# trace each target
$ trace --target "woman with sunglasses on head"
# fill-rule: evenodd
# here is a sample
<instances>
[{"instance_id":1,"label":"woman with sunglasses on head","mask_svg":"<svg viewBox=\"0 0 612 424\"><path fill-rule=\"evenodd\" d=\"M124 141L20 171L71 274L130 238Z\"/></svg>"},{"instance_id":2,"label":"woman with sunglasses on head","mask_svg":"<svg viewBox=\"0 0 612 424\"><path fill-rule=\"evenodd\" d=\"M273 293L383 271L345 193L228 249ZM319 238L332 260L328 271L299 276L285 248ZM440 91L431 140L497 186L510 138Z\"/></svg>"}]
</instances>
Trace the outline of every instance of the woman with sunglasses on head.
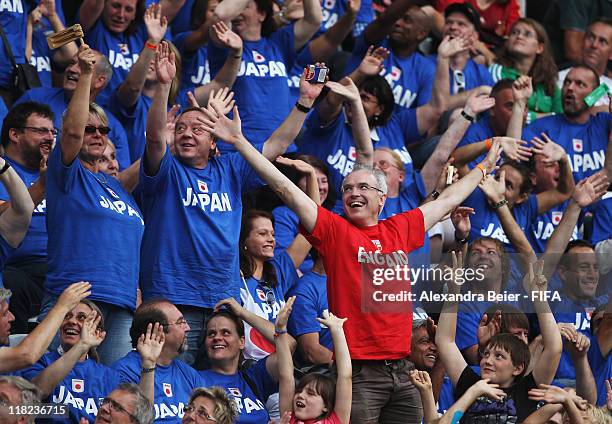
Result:
<instances>
[{"instance_id":1,"label":"woman with sunglasses on head","mask_svg":"<svg viewBox=\"0 0 612 424\"><path fill-rule=\"evenodd\" d=\"M110 363L126 354L130 349L129 329L136 300L139 265L140 246L144 228L144 222L133 198L122 186L118 180L99 171L99 162L106 148L104 135L108 133L105 114L98 106L89 103L89 93L95 58L93 51L86 44L79 48L79 60L82 72L65 116L61 138L49 157L46 186L49 270L44 286L45 292L42 309L43 314L48 310L62 290L74 281L89 280L93 286L91 299L96 301L105 318L108 336L100 349L100 356L103 363Z\"/></svg>"},{"instance_id":2,"label":"woman with sunglasses on head","mask_svg":"<svg viewBox=\"0 0 612 424\"><path fill-rule=\"evenodd\" d=\"M188 403L184 408L184 415L181 424L202 423L233 424L238 414L235 402L229 397L224 389L220 387L212 387L208 388L198 388L193 391L191 395Z\"/></svg>"},{"instance_id":3,"label":"woman with sunglasses on head","mask_svg":"<svg viewBox=\"0 0 612 424\"><path fill-rule=\"evenodd\" d=\"M49 351L33 366L21 372L22 376L36 384L42 392L42 397L57 404L67 405L71 422L78 422L82 417L93 422L98 412L99 400L120 384L120 373L99 363L97 348L105 337L104 320L100 309L90 300L84 299L65 316L59 332L60 346L55 350ZM65 423L66 419L58 418L44 422Z\"/></svg>"},{"instance_id":4,"label":"woman with sunglasses on head","mask_svg":"<svg viewBox=\"0 0 612 424\"><path fill-rule=\"evenodd\" d=\"M244 308L258 316L273 323L284 304L288 292L296 284L298 277L296 270L301 264L312 247L301 234L297 234L288 248L276 255L274 251L275 246L274 217L270 213L259 210L249 210L243 218L239 244L240 265L242 278L241 299ZM306 179L305 191L315 202L320 203L316 169L302 160L295 160L279 157L276 162L296 170ZM274 345L265 339L258 331L247 324L245 328L246 343L244 355L247 359L260 359L274 352Z\"/></svg>"}]
</instances>

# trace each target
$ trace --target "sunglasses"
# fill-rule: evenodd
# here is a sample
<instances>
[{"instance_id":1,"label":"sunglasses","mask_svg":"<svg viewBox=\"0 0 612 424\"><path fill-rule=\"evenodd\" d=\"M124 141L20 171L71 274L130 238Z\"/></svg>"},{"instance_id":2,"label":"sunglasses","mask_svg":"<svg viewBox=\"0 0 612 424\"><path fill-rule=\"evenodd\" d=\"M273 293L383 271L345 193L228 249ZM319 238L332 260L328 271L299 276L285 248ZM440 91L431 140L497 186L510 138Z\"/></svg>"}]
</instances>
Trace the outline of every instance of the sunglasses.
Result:
<instances>
[{"instance_id":1,"label":"sunglasses","mask_svg":"<svg viewBox=\"0 0 612 424\"><path fill-rule=\"evenodd\" d=\"M111 129L110 127L104 126L98 127L91 125L86 125L85 128L85 133L89 134L93 134L97 132L98 130L101 135L106 135L110 133Z\"/></svg>"}]
</instances>

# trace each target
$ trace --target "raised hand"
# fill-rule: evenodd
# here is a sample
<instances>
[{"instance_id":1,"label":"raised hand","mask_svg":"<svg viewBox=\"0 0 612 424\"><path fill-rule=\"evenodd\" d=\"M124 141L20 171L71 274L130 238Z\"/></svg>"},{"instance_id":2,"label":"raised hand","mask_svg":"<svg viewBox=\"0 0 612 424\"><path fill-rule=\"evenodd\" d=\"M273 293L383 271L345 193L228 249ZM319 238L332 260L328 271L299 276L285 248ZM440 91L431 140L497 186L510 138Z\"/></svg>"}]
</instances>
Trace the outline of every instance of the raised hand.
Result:
<instances>
[{"instance_id":1,"label":"raised hand","mask_svg":"<svg viewBox=\"0 0 612 424\"><path fill-rule=\"evenodd\" d=\"M234 52L241 55L242 54L243 44L242 40L239 35L232 31L223 21L218 21L220 22L214 23L212 27L222 46L226 47L230 49Z\"/></svg>"},{"instance_id":2,"label":"raised hand","mask_svg":"<svg viewBox=\"0 0 612 424\"><path fill-rule=\"evenodd\" d=\"M596 202L606 193L609 183L607 176L605 171L601 171L595 174L594 174L587 178L580 181L576 186L572 195L572 198L582 209Z\"/></svg>"},{"instance_id":3,"label":"raised hand","mask_svg":"<svg viewBox=\"0 0 612 424\"><path fill-rule=\"evenodd\" d=\"M573 359L584 357L587 355L590 345L590 339L583 334L577 332L574 339L565 337L563 330L561 334L564 339L564 345L569 352ZM570 323L569 325L573 327Z\"/></svg>"},{"instance_id":4,"label":"raised hand","mask_svg":"<svg viewBox=\"0 0 612 424\"><path fill-rule=\"evenodd\" d=\"M141 357L141 361L144 368L151 368L155 365L161 353L165 340L164 326L157 322L155 324L149 323L145 333L140 335L137 344L137 349Z\"/></svg>"},{"instance_id":5,"label":"raised hand","mask_svg":"<svg viewBox=\"0 0 612 424\"><path fill-rule=\"evenodd\" d=\"M300 103L307 107L311 107L324 88L325 84L320 83L312 84L306 81L307 69L305 67L300 78L299 86L300 98ZM315 66L325 67L325 63L321 63L317 62ZM328 77L327 75L326 82L327 82Z\"/></svg>"},{"instance_id":6,"label":"raised hand","mask_svg":"<svg viewBox=\"0 0 612 424\"><path fill-rule=\"evenodd\" d=\"M323 318L317 317L317 321L322 324L328 327L331 331L335 329L340 330L342 329L344 324L348 318L339 318L332 313L323 311Z\"/></svg>"},{"instance_id":7,"label":"raised hand","mask_svg":"<svg viewBox=\"0 0 612 424\"><path fill-rule=\"evenodd\" d=\"M351 78L345 77L339 82L328 81L325 85L333 92L339 95L349 101L352 102L360 101L360 96L359 89L356 87Z\"/></svg>"},{"instance_id":8,"label":"raised hand","mask_svg":"<svg viewBox=\"0 0 612 424\"><path fill-rule=\"evenodd\" d=\"M277 316L275 323L275 329L278 331L286 331L288 320L292 310L292 307L295 301L296 296L289 297Z\"/></svg>"},{"instance_id":9,"label":"raised hand","mask_svg":"<svg viewBox=\"0 0 612 424\"><path fill-rule=\"evenodd\" d=\"M501 332L501 318L502 314L501 310L496 310L493 317L487 324L488 319L488 315L484 313L478 325L477 336L479 346L483 347L486 346L492 337Z\"/></svg>"},{"instance_id":10,"label":"raised hand","mask_svg":"<svg viewBox=\"0 0 612 424\"><path fill-rule=\"evenodd\" d=\"M474 209L470 207L459 206L452 211L450 215L451 221L455 229L455 233L458 238L462 239L468 237L471 229L470 215L475 213Z\"/></svg>"},{"instance_id":11,"label":"raised hand","mask_svg":"<svg viewBox=\"0 0 612 424\"><path fill-rule=\"evenodd\" d=\"M287 411L286 411L281 418L280 423L278 424L290 424L292 413L293 412Z\"/></svg>"},{"instance_id":12,"label":"raised hand","mask_svg":"<svg viewBox=\"0 0 612 424\"><path fill-rule=\"evenodd\" d=\"M505 156L512 160L519 161L528 161L532 154L531 148L525 147L527 144L527 142L522 140L516 139L509 137L500 137L501 142L503 151Z\"/></svg>"},{"instance_id":13,"label":"raised hand","mask_svg":"<svg viewBox=\"0 0 612 424\"><path fill-rule=\"evenodd\" d=\"M530 389L528 393L529 399L539 402L542 401L548 404L561 404L565 402L569 398L570 394L561 388L556 386L544 384L539 384L538 388Z\"/></svg>"},{"instance_id":14,"label":"raised hand","mask_svg":"<svg viewBox=\"0 0 612 424\"><path fill-rule=\"evenodd\" d=\"M91 295L91 284L88 282L84 282L82 281L77 283L73 283L64 290L57 300L56 307L60 307L68 311L72 310L75 307L79 304L81 300Z\"/></svg>"},{"instance_id":15,"label":"raised hand","mask_svg":"<svg viewBox=\"0 0 612 424\"><path fill-rule=\"evenodd\" d=\"M39 164L39 178L46 178L46 174L48 167L48 156L49 152L47 151L45 152L41 152L41 160Z\"/></svg>"},{"instance_id":16,"label":"raised hand","mask_svg":"<svg viewBox=\"0 0 612 424\"><path fill-rule=\"evenodd\" d=\"M553 141L544 133L542 133L543 140L535 136L531 141L534 146L531 150L535 153L544 156L544 162L548 164L560 161L566 154L565 149Z\"/></svg>"},{"instance_id":17,"label":"raised hand","mask_svg":"<svg viewBox=\"0 0 612 424\"><path fill-rule=\"evenodd\" d=\"M466 281L463 279L458 278L464 275L464 271L463 254L461 251L451 251L452 266L451 271L452 271L453 279L448 285L449 292L456 293L460 292L460 287L462 283L458 283L458 281Z\"/></svg>"},{"instance_id":18,"label":"raised hand","mask_svg":"<svg viewBox=\"0 0 612 424\"><path fill-rule=\"evenodd\" d=\"M48 18L53 16L56 15L56 9L55 0L41 0L39 6L39 10L42 15Z\"/></svg>"},{"instance_id":19,"label":"raised hand","mask_svg":"<svg viewBox=\"0 0 612 424\"><path fill-rule=\"evenodd\" d=\"M504 199L505 195L506 188L505 177L505 172L503 169L499 174L499 179L495 179L492 175L488 175L479 183L479 187L483 192L486 196L489 201L494 204L498 203Z\"/></svg>"},{"instance_id":20,"label":"raised hand","mask_svg":"<svg viewBox=\"0 0 612 424\"><path fill-rule=\"evenodd\" d=\"M85 351L87 351L93 347L99 346L103 341L107 332L98 328L102 318L102 316L97 314L94 310L87 317L82 326L81 331L79 343L85 347Z\"/></svg>"},{"instance_id":21,"label":"raised hand","mask_svg":"<svg viewBox=\"0 0 612 424\"><path fill-rule=\"evenodd\" d=\"M180 105L176 104L171 107L167 114L166 125L166 130L173 134L178 116L178 113L180 109Z\"/></svg>"},{"instance_id":22,"label":"raised hand","mask_svg":"<svg viewBox=\"0 0 612 424\"><path fill-rule=\"evenodd\" d=\"M207 109L201 109L207 118L199 117L197 119L205 129L216 137L230 144L234 144L242 137L241 122L237 106L233 106L233 119L230 120L223 112L225 112L218 105L214 104L212 105L214 112L212 112Z\"/></svg>"},{"instance_id":23,"label":"raised hand","mask_svg":"<svg viewBox=\"0 0 612 424\"><path fill-rule=\"evenodd\" d=\"M224 307L229 310L238 317L242 317L244 309L236 300L237 299L233 298L227 298L220 301L214 306L214 311L216 312L220 310Z\"/></svg>"},{"instance_id":24,"label":"raised hand","mask_svg":"<svg viewBox=\"0 0 612 424\"><path fill-rule=\"evenodd\" d=\"M225 87L220 90L216 91L211 91L208 101L207 110L212 113L216 113L217 110L221 111L223 115L227 115L233 108L236 102L233 100L234 92L229 90L229 88ZM188 93L191 104L198 108L199 106L192 93L190 97Z\"/></svg>"},{"instance_id":25,"label":"raised hand","mask_svg":"<svg viewBox=\"0 0 612 424\"><path fill-rule=\"evenodd\" d=\"M315 171L313 167L309 164L301 160L297 159L293 160L285 157L280 156L276 158L276 162L282 165L293 168L298 172L303 175L309 174Z\"/></svg>"},{"instance_id":26,"label":"raised hand","mask_svg":"<svg viewBox=\"0 0 612 424\"><path fill-rule=\"evenodd\" d=\"M513 82L512 89L513 97L515 102L522 102L526 103L531 96L533 92L532 81L531 77L523 75Z\"/></svg>"},{"instance_id":27,"label":"raised hand","mask_svg":"<svg viewBox=\"0 0 612 424\"><path fill-rule=\"evenodd\" d=\"M492 172L495 168L497 163L498 162L502 151L501 144L501 139L505 138L507 137L494 137L492 143L491 147L488 152L484 160L484 161L480 164L484 166L488 173Z\"/></svg>"},{"instance_id":28,"label":"raised hand","mask_svg":"<svg viewBox=\"0 0 612 424\"><path fill-rule=\"evenodd\" d=\"M447 59L462 51L468 50L470 45L470 39L466 37L452 37L447 35L440 44L438 48L438 55L446 59Z\"/></svg>"},{"instance_id":29,"label":"raised hand","mask_svg":"<svg viewBox=\"0 0 612 424\"><path fill-rule=\"evenodd\" d=\"M163 39L168 26L168 22L166 17L162 15L161 6L159 3L153 3L146 9L144 16L144 21L150 42L154 44L160 43Z\"/></svg>"},{"instance_id":30,"label":"raised hand","mask_svg":"<svg viewBox=\"0 0 612 424\"><path fill-rule=\"evenodd\" d=\"M482 95L475 93L468 98L464 111L469 115L474 117L483 112L492 108L495 104L495 99L486 95Z\"/></svg>"},{"instance_id":31,"label":"raised hand","mask_svg":"<svg viewBox=\"0 0 612 424\"><path fill-rule=\"evenodd\" d=\"M155 66L158 83L166 85L171 84L176 73L175 54L171 50L168 43L164 41L159 44L157 49L155 61Z\"/></svg>"},{"instance_id":32,"label":"raised hand","mask_svg":"<svg viewBox=\"0 0 612 424\"><path fill-rule=\"evenodd\" d=\"M426 371L419 371L415 369L409 372L409 376L410 380L421 393L426 392L432 390L432 384L431 379L429 375Z\"/></svg>"},{"instance_id":33,"label":"raised hand","mask_svg":"<svg viewBox=\"0 0 612 424\"><path fill-rule=\"evenodd\" d=\"M96 56L93 50L86 44L82 44L79 48L78 57L79 65L82 73L89 74L93 73L96 61Z\"/></svg>"},{"instance_id":34,"label":"raised hand","mask_svg":"<svg viewBox=\"0 0 612 424\"><path fill-rule=\"evenodd\" d=\"M358 71L363 74L367 76L371 76L378 75L381 71L383 67L383 63L389 55L390 51L384 47L380 47L374 48L374 46L370 46L368 49L366 54L358 67Z\"/></svg>"},{"instance_id":35,"label":"raised hand","mask_svg":"<svg viewBox=\"0 0 612 424\"><path fill-rule=\"evenodd\" d=\"M544 261L540 259L534 263L529 263L528 272L525 276L523 280L523 287L526 289L527 293L538 292L542 292L546 290L548 282L543 272L544 265Z\"/></svg>"},{"instance_id":36,"label":"raised hand","mask_svg":"<svg viewBox=\"0 0 612 424\"><path fill-rule=\"evenodd\" d=\"M485 396L497 401L501 401L502 399L506 397L506 393L501 389L500 389L498 384L490 383L488 379L480 380L472 386L480 396Z\"/></svg>"}]
</instances>

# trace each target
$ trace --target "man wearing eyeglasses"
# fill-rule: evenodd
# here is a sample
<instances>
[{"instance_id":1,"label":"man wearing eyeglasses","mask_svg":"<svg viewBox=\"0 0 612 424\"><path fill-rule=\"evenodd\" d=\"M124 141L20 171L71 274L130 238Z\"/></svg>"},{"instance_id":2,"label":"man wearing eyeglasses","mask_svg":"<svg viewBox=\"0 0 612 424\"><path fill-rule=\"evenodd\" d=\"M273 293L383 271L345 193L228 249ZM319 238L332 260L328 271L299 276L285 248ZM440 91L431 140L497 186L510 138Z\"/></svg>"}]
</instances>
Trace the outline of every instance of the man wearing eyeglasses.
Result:
<instances>
[{"instance_id":1,"label":"man wearing eyeglasses","mask_svg":"<svg viewBox=\"0 0 612 424\"><path fill-rule=\"evenodd\" d=\"M237 107L232 122L218 109L217 114L209 113L206 125L213 134L233 144L240 154L299 217L302 233L321 255L328 275L328 294L330 311L348 318L344 328L353 364L353 397L351 421L362 424L389 423L420 423L422 419L422 408L417 388L409 381L408 372L415 367L409 360L412 324L412 299L410 295L410 280L392 276L387 282L376 280L379 270L386 274L400 264L408 272L407 254L423 245L425 232L461 203L494 168L501 152L499 140L495 140L485 160L458 182L449 187L436 200L379 222L379 216L387 197L386 179L381 171L361 166L356 168L341 183L345 219L317 205L254 148L242 135Z\"/></svg>"},{"instance_id":2,"label":"man wearing eyeglasses","mask_svg":"<svg viewBox=\"0 0 612 424\"><path fill-rule=\"evenodd\" d=\"M152 405L138 386L134 384L124 383L110 393L110 394L100 401L100 407L94 424L152 424L154 419L154 414ZM80 424L87 424L84 418Z\"/></svg>"},{"instance_id":3,"label":"man wearing eyeglasses","mask_svg":"<svg viewBox=\"0 0 612 424\"><path fill-rule=\"evenodd\" d=\"M28 90L16 101L15 105L25 102L32 101L39 102L47 105L56 112L53 122L53 126L58 129L62 128L63 113L67 108L81 74L79 63L76 55L64 71L62 84L62 88L39 87ZM115 145L117 150L116 154L121 170L127 168L130 164L128 141L124 128L116 117L106 107L102 107L108 118L110 130L109 138ZM95 51L96 61L90 89L90 101L95 102L97 97L106 87L112 76L112 68L107 58L99 52Z\"/></svg>"},{"instance_id":4,"label":"man wearing eyeglasses","mask_svg":"<svg viewBox=\"0 0 612 424\"><path fill-rule=\"evenodd\" d=\"M47 163L41 164L42 159L48 155L52 148L57 130L53 127L54 114L48 106L40 103L26 102L12 108L3 121L1 141L5 151L4 159L17 173L28 189L35 207L30 225L22 244L8 257L4 275L4 285L13 291L10 310L16 318L12 328L14 333L28 333L27 320L39 313L43 292L42 288L47 268L47 254L46 207L44 196L45 188L44 169ZM8 205L9 195L5 188L0 185L0 206L0 211ZM43 167L42 179L39 171Z\"/></svg>"}]
</instances>

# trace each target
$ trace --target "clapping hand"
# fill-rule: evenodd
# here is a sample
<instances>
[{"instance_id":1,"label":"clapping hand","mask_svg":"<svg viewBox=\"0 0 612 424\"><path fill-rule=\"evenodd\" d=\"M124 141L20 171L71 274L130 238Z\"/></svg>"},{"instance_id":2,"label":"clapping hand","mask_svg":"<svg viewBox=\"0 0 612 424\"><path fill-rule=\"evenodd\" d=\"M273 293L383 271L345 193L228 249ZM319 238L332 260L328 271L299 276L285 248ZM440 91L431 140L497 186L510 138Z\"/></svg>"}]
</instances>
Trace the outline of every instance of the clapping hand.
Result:
<instances>
[{"instance_id":1,"label":"clapping hand","mask_svg":"<svg viewBox=\"0 0 612 424\"><path fill-rule=\"evenodd\" d=\"M474 117L485 111L491 109L495 104L495 98L489 96L476 93L473 93L468 99L464 108L465 113L470 116Z\"/></svg>"},{"instance_id":2,"label":"clapping hand","mask_svg":"<svg viewBox=\"0 0 612 424\"><path fill-rule=\"evenodd\" d=\"M479 187L483 192L487 198L492 204L496 204L502 201L505 197L506 186L505 177L505 171L503 170L499 172L499 178L497 179L491 174L487 175L479 184Z\"/></svg>"}]
</instances>

